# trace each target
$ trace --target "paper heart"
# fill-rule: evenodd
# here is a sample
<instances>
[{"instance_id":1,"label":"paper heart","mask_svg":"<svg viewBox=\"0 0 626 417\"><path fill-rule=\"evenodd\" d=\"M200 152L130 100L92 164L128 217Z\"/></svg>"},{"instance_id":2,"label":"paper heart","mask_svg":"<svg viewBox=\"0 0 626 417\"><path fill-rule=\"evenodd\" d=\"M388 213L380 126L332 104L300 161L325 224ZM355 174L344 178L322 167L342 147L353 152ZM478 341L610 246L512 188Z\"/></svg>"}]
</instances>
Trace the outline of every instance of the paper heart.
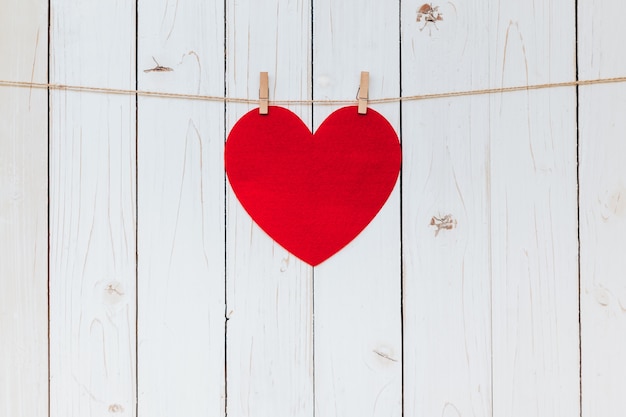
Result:
<instances>
[{"instance_id":1,"label":"paper heart","mask_svg":"<svg viewBox=\"0 0 626 417\"><path fill-rule=\"evenodd\" d=\"M313 266L320 264L352 241L373 219L387 200L397 180L401 162L401 151L398 138L393 128L383 116L369 108L366 115L359 115L355 106L341 108L330 115L313 134L296 114L282 107L270 106L268 115L260 115L258 109L248 112L232 128L225 146L225 168L232 188L244 208L256 223L280 245L302 260Z\"/></svg>"}]
</instances>

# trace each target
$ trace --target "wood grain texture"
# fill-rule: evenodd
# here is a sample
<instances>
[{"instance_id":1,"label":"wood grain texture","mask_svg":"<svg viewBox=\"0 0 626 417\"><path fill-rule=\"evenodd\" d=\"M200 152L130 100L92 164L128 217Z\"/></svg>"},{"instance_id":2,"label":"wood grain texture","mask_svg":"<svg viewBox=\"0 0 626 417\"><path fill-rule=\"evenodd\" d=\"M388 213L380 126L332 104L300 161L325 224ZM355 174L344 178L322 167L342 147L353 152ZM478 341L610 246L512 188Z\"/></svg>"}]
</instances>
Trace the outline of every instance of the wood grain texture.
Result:
<instances>
[{"instance_id":1,"label":"wood grain texture","mask_svg":"<svg viewBox=\"0 0 626 417\"><path fill-rule=\"evenodd\" d=\"M0 91L0 348L0 417L24 416L43 417L48 415L48 359L47 346L48 324L47 301L47 121L48 99L46 91L3 87ZM0 17L0 80L47 82L47 1L33 0L11 0L3 2Z\"/></svg>"},{"instance_id":2,"label":"wood grain texture","mask_svg":"<svg viewBox=\"0 0 626 417\"><path fill-rule=\"evenodd\" d=\"M84 416L135 416L135 338L135 257L135 98L131 96L110 96L98 94L52 91L50 101L50 297L51 417ZM127 89L135 87L135 3L64 1L53 0L51 4L51 82Z\"/></svg>"},{"instance_id":3,"label":"wood grain texture","mask_svg":"<svg viewBox=\"0 0 626 417\"><path fill-rule=\"evenodd\" d=\"M626 286L624 278L626 263L624 256L626 223L626 169L624 165L626 124L622 115L626 109L626 87L622 85L595 85L579 89L579 139L580 241L580 274L582 377L582 416L587 417L598 415L617 417L626 414L626 399L623 394L626 386L623 376L626 371L624 352L626 348ZM578 2L578 67L580 80L626 75L626 60L623 54L614 52L621 49L622 17L626 11L626 4L617 1L601 2L588 0Z\"/></svg>"},{"instance_id":4,"label":"wood grain texture","mask_svg":"<svg viewBox=\"0 0 626 417\"><path fill-rule=\"evenodd\" d=\"M271 240L250 218L238 201L228 184L226 201L227 209L226 249L227 265L227 412L230 417L249 416L313 416L312 268L296 258ZM310 99L311 60L310 49L311 6L309 0L260 2L249 0L241 1L228 0L226 4L227 41L226 94L233 97L258 97L260 71L268 71L270 99ZM228 131L245 112L257 106L250 106L229 103L227 107L226 124ZM292 106L292 110L310 127L311 106Z\"/></svg>"},{"instance_id":5,"label":"wood grain texture","mask_svg":"<svg viewBox=\"0 0 626 417\"><path fill-rule=\"evenodd\" d=\"M225 400L224 295L224 181L223 172L224 104L198 101L154 98L138 98L138 402L138 414L143 416L224 415ZM139 89L220 96L224 89L224 18L223 2L179 2L139 2L138 17L138 42ZM158 65L169 70L155 70Z\"/></svg>"},{"instance_id":6,"label":"wood grain texture","mask_svg":"<svg viewBox=\"0 0 626 417\"><path fill-rule=\"evenodd\" d=\"M398 184L378 215L357 238L341 251L315 268L315 407L317 416L350 415L399 416L402 412L402 361L400 292L401 272L400 235L400 193ZM369 98L398 96L400 92L398 26L398 3L371 1L344 1L314 0L313 60L314 61L314 99L354 99L357 95L361 71L369 71ZM399 132L400 107L398 103L373 107L387 118L395 130ZM315 106L314 125L316 129L337 106Z\"/></svg>"},{"instance_id":7,"label":"wood grain texture","mask_svg":"<svg viewBox=\"0 0 626 417\"><path fill-rule=\"evenodd\" d=\"M468 97L420 102L403 103L402 109L404 162L403 178L404 334L405 375L404 394L406 415L492 416L491 351L491 283L489 211L489 140L488 97ZM443 20L435 22L418 21L414 5L402 4L402 83L404 95L484 88L489 86L488 63L480 49L487 37L486 26L474 24L482 17L481 9L448 2L437 9Z\"/></svg>"},{"instance_id":8,"label":"wood grain texture","mask_svg":"<svg viewBox=\"0 0 626 417\"><path fill-rule=\"evenodd\" d=\"M491 95L489 103L490 197L492 276L492 325L493 415L522 416L579 415L578 295L576 181L576 99L574 87L550 90ZM574 5L569 1L555 0L533 8L518 2L499 3L490 15L490 36L485 41L491 51L490 76L496 86L519 85L564 81L575 79Z\"/></svg>"}]
</instances>

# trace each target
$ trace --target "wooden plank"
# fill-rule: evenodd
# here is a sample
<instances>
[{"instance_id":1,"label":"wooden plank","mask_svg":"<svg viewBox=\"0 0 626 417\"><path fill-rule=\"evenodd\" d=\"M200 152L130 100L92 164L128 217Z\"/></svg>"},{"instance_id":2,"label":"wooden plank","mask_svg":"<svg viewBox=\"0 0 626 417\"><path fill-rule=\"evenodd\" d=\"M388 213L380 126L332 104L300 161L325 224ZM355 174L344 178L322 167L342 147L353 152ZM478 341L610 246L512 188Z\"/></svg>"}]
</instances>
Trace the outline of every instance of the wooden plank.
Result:
<instances>
[{"instance_id":1,"label":"wooden plank","mask_svg":"<svg viewBox=\"0 0 626 417\"><path fill-rule=\"evenodd\" d=\"M489 215L489 141L488 96L477 96L402 103L402 122L404 162L402 189L404 281L403 289L404 323L404 393L405 415L492 416L491 351L491 293ZM480 10L461 4L429 4L420 17L414 5L402 4L402 87L405 95L452 92L489 87L489 61L485 59L482 51L488 35L482 26L474 24L481 16Z\"/></svg>"},{"instance_id":2,"label":"wooden plank","mask_svg":"<svg viewBox=\"0 0 626 417\"><path fill-rule=\"evenodd\" d=\"M361 234L343 250L315 268L315 408L317 416L352 415L396 416L402 413L402 382L401 301L400 198L399 187L397 184L392 194L379 214ZM314 99L354 99L357 95L361 71L369 71L369 98L396 97L400 94L398 25L398 3L372 1L345 1L315 0L313 4L314 16ZM398 133L399 127L400 106L398 102L385 105L370 106L385 116ZM316 106L314 110L314 127L318 127L337 106Z\"/></svg>"},{"instance_id":3,"label":"wooden plank","mask_svg":"<svg viewBox=\"0 0 626 417\"><path fill-rule=\"evenodd\" d=\"M599 85L580 88L580 149L580 196L581 298L582 398L583 416L603 415L609 417L623 416L626 411L626 400L623 395L626 384L623 380L626 364L623 353L626 346L626 285L624 279L626 260L623 255L626 244L625 234L626 230L626 168L624 164L626 124L623 118L618 115L626 109L626 85Z\"/></svg>"},{"instance_id":4,"label":"wooden plank","mask_svg":"<svg viewBox=\"0 0 626 417\"><path fill-rule=\"evenodd\" d=\"M135 378L135 278L136 263L135 238L135 96L52 91L50 101L50 373L51 417L112 415L134 416L136 407ZM128 89L135 88L135 3L66 1L52 0L51 5L50 80L54 83Z\"/></svg>"},{"instance_id":5,"label":"wooden plank","mask_svg":"<svg viewBox=\"0 0 626 417\"><path fill-rule=\"evenodd\" d=\"M487 116L484 111L488 104L488 97L469 97L403 104L403 146L405 161L403 174L404 330L404 398L406 415L462 415L491 416L491 347L489 226ZM419 62L419 55L403 54L403 73L410 73L409 68ZM420 90L418 83L403 78L403 86L410 92Z\"/></svg>"},{"instance_id":6,"label":"wooden plank","mask_svg":"<svg viewBox=\"0 0 626 417\"><path fill-rule=\"evenodd\" d=\"M158 98L140 98L138 104L138 407L138 414L144 416L203 415L224 416L225 399L224 350L224 175L223 171L224 103ZM144 5L140 2L138 13L138 42L139 88L144 90L221 96L224 89L224 3L196 1L174 5L164 0ZM169 69L160 71L154 69L158 65Z\"/></svg>"},{"instance_id":7,"label":"wooden plank","mask_svg":"<svg viewBox=\"0 0 626 417\"><path fill-rule=\"evenodd\" d=\"M621 115L626 111L626 85L620 84L586 86L579 89L579 114L580 266L582 417L600 415L611 417L623 416L626 412L626 399L623 394L626 386L623 376L626 371L624 352L626 348L626 287L624 276L626 269L625 248L626 212L624 203L626 194L626 167L624 163L626 125ZM626 72L626 58L620 53L623 28L622 16L626 13L626 4L618 1L601 2L588 0L578 2L578 67L580 80L590 80L605 77L624 76Z\"/></svg>"},{"instance_id":8,"label":"wooden plank","mask_svg":"<svg viewBox=\"0 0 626 417\"><path fill-rule=\"evenodd\" d=\"M272 241L250 218L238 201L228 184L227 193L227 344L227 411L229 416L313 416L312 295L312 269ZM259 72L268 71L270 100L310 99L311 59L310 53L311 43L310 35L311 7L309 0L259 2L250 0L227 0L227 47L226 92L229 97L259 97ZM257 106L228 103L226 120L227 130L247 111ZM310 127L311 106L288 106Z\"/></svg>"},{"instance_id":9,"label":"wooden plank","mask_svg":"<svg viewBox=\"0 0 626 417\"><path fill-rule=\"evenodd\" d=\"M0 417L23 416L43 417L48 415L48 359L47 344L48 324L47 301L47 121L48 99L46 90L0 87L0 254L0 371ZM0 80L47 83L47 1L35 0L10 0L3 2L0 17Z\"/></svg>"},{"instance_id":10,"label":"wooden plank","mask_svg":"<svg viewBox=\"0 0 626 417\"><path fill-rule=\"evenodd\" d=\"M575 88L495 96L491 101L491 217L493 272L492 290L493 318L494 415L529 416L579 415L578 284L577 247L575 109Z\"/></svg>"},{"instance_id":11,"label":"wooden plank","mask_svg":"<svg viewBox=\"0 0 626 417\"><path fill-rule=\"evenodd\" d=\"M491 95L489 103L490 131L490 215L492 270L492 317L493 415L522 416L548 416L579 415L578 286L576 184L576 99L574 87L547 90ZM491 32L487 43L492 56L490 76L496 86L504 86L569 81L575 79L574 22L574 4L565 0L557 0L532 8L522 3L508 2L490 13Z\"/></svg>"},{"instance_id":12,"label":"wooden plank","mask_svg":"<svg viewBox=\"0 0 626 417\"><path fill-rule=\"evenodd\" d=\"M626 269L621 255L616 256L624 246L621 196L625 175L619 152L623 151L624 125L616 115L623 110L626 104L622 98L624 86L581 87L579 112L580 134L580 214L581 268L581 327L583 416L599 413L609 416L622 415L626 409L626 402L620 393L624 386L621 376L626 366L621 353L626 343L620 332L625 325L626 290L620 277ZM611 48L618 47L614 35L621 23L618 19L625 6L617 1L602 6L590 0L579 4L579 14L584 13L579 20L579 72L581 80L623 75L626 63L620 55L610 53Z\"/></svg>"}]
</instances>

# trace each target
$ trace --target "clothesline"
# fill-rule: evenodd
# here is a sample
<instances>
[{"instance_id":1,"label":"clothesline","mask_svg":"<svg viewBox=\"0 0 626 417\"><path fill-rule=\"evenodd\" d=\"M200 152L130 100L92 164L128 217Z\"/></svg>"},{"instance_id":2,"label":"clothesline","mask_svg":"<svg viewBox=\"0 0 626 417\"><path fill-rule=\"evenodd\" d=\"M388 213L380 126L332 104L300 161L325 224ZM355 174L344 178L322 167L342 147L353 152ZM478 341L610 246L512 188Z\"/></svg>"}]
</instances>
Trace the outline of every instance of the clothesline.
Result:
<instances>
[{"instance_id":1,"label":"clothesline","mask_svg":"<svg viewBox=\"0 0 626 417\"><path fill-rule=\"evenodd\" d=\"M121 95L135 95L145 97L153 97L234 103L254 104L258 103L259 98L240 98L194 94L172 93L153 91L72 85L49 83L42 83L0 80L0 87L17 87L93 93ZM554 83L537 84L522 86L503 87L439 93L404 96L400 97L372 98L367 101L371 104L390 103L405 101L414 101L443 98L481 95L556 88L578 86L583 86L595 84L609 84L626 82L626 77L615 77L587 80L577 80ZM326 105L347 105L356 103L357 98L341 100L312 99L306 100L270 100L270 104L281 105L309 104Z\"/></svg>"}]
</instances>

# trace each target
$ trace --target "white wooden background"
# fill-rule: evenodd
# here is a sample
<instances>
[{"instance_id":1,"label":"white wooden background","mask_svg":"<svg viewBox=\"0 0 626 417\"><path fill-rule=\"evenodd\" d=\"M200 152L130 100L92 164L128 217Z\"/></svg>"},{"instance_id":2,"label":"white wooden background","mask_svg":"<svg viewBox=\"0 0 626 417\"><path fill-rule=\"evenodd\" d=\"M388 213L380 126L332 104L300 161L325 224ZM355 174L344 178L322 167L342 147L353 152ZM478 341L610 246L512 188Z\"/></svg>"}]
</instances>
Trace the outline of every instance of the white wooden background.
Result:
<instances>
[{"instance_id":1,"label":"white wooden background","mask_svg":"<svg viewBox=\"0 0 626 417\"><path fill-rule=\"evenodd\" d=\"M0 417L167 416L262 416L623 417L626 413L626 127L626 84L560 88L374 105L398 131L404 152L401 178L381 213L355 241L321 266L312 269L272 242L250 219L232 193L223 173L223 145L229 129L252 105L0 86ZM362 70L370 71L370 97L377 98L626 76L626 55L622 53L626 3L620 0L473 1L432 3L444 14L436 26L415 21L422 0L185 0L0 0L0 80L49 83L236 97L257 97L259 71L270 72L270 99L352 99ZM336 106L294 105L290 107L314 130ZM436 231L430 220L451 215L453 228ZM155 60L172 71L153 71Z\"/></svg>"}]
</instances>

